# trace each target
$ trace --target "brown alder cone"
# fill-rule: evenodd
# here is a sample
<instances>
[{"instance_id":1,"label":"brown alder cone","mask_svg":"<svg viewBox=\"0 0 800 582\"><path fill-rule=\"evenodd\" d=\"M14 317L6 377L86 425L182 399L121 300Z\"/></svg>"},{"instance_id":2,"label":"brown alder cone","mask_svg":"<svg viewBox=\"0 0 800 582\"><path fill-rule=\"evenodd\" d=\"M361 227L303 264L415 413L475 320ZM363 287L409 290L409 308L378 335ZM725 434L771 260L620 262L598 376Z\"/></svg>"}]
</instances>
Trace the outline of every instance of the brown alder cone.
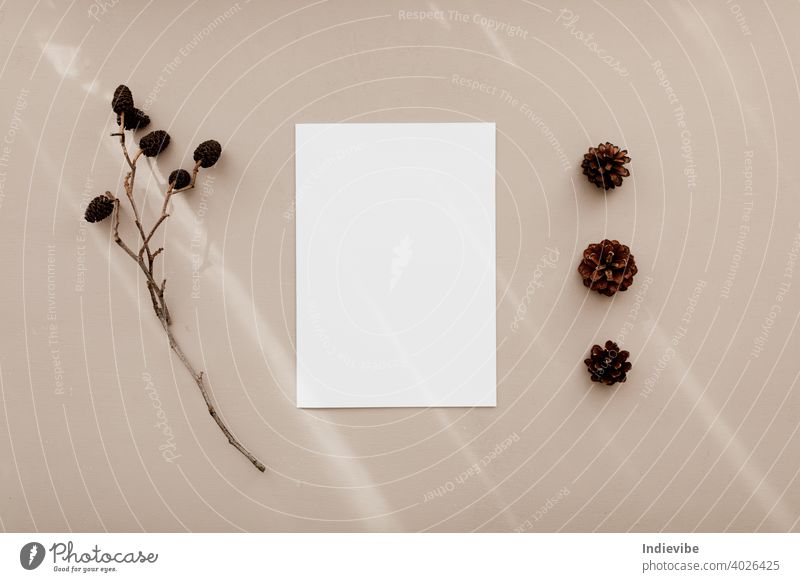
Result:
<instances>
[{"instance_id":1,"label":"brown alder cone","mask_svg":"<svg viewBox=\"0 0 800 582\"><path fill-rule=\"evenodd\" d=\"M125 112L124 123L124 129L131 130L144 129L150 122L150 117L141 110L134 107L130 110ZM119 125L122 120L121 114L117 114L117 124Z\"/></svg>"},{"instance_id":2,"label":"brown alder cone","mask_svg":"<svg viewBox=\"0 0 800 582\"><path fill-rule=\"evenodd\" d=\"M166 149L170 143L170 136L165 130L156 130L147 134L139 140L139 146L143 154L148 157L152 157L156 156Z\"/></svg>"},{"instance_id":3,"label":"brown alder cone","mask_svg":"<svg viewBox=\"0 0 800 582\"><path fill-rule=\"evenodd\" d=\"M119 85L115 90L112 100L112 109L115 113L120 114L134 109L134 103L131 90L125 85Z\"/></svg>"},{"instance_id":4,"label":"brown alder cone","mask_svg":"<svg viewBox=\"0 0 800 582\"><path fill-rule=\"evenodd\" d=\"M195 150L193 155L194 161L200 163L201 167L206 168L212 167L218 160L222 152L221 144L215 140L208 140L201 143Z\"/></svg>"},{"instance_id":5,"label":"brown alder cone","mask_svg":"<svg viewBox=\"0 0 800 582\"><path fill-rule=\"evenodd\" d=\"M638 272L634 257L630 252L630 248L616 240L606 239L598 243L590 244L583 253L583 258L578 267L578 271L582 277L584 285L606 296L612 296L618 291L624 291L632 284L634 275Z\"/></svg>"},{"instance_id":6,"label":"brown alder cone","mask_svg":"<svg viewBox=\"0 0 800 582\"><path fill-rule=\"evenodd\" d=\"M115 202L110 198L104 195L99 195L90 201L86 208L84 217L87 222L92 223L99 222L111 215L114 209Z\"/></svg>"}]
</instances>

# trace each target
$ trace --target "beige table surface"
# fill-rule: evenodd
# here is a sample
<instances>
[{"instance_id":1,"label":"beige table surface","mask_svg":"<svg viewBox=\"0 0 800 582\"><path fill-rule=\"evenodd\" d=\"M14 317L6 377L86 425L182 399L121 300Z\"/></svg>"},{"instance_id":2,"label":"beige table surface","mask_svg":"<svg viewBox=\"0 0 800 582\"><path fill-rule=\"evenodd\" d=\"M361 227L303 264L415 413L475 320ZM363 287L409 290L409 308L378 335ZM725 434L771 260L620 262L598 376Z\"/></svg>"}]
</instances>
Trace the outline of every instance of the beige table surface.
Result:
<instances>
[{"instance_id":1,"label":"beige table surface","mask_svg":"<svg viewBox=\"0 0 800 582\"><path fill-rule=\"evenodd\" d=\"M794 262L800 243L800 98L798 2L477 2L88 2L6 2L0 10L0 254L3 268L0 358L0 527L10 531L387 531L800 531L799 266ZM297 410L294 404L294 124L302 122L474 121L497 122L497 266L498 406L494 409ZM270 468L261 475L229 446L211 420L193 383L169 352L135 267L111 241L109 224L87 225L81 218L87 200L107 189L119 190L123 169L108 102L119 82L127 82L158 127L168 128L174 143L157 161L142 164L137 184L148 222L156 216L166 176L204 139L216 138L226 146L221 161L175 203L163 258L177 334L208 377L222 414L237 434ZM587 292L575 270L583 247L607 236L630 244L640 269L632 289L611 299ZM606 197L580 175L579 161L587 147L608 140L630 149L632 177ZM611 388L591 384L582 362L592 343L618 338L635 364L626 384Z\"/></svg>"}]
</instances>

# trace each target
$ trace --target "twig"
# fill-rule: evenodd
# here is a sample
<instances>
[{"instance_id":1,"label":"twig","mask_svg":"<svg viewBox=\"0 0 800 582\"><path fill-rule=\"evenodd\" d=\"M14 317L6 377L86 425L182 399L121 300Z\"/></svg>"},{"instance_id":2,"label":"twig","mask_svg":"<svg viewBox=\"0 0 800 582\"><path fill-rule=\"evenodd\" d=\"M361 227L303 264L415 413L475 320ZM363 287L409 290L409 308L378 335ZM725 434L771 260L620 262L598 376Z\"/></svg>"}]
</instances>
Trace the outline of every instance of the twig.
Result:
<instances>
[{"instance_id":1,"label":"twig","mask_svg":"<svg viewBox=\"0 0 800 582\"><path fill-rule=\"evenodd\" d=\"M138 150L133 159L130 158L127 146L125 140L125 133L124 122L125 112L120 113L119 132L119 139L123 154L130 170L126 175L123 184L124 189L134 215L134 221L140 234L141 240L145 239L144 229L141 222L140 216L133 194L133 190L136 173L136 164L142 152ZM140 257L146 249L148 258L151 258L151 253L145 241L139 252Z\"/></svg>"},{"instance_id":2,"label":"twig","mask_svg":"<svg viewBox=\"0 0 800 582\"><path fill-rule=\"evenodd\" d=\"M142 242L137 254L124 242L119 233L120 200L109 191L105 195L114 201L113 220L113 234L115 242L134 260L145 275L147 288L150 294L154 311L166 334L171 348L186 369L190 373L202 395L209 413L232 446L248 459L259 471L264 472L267 467L239 443L218 414L205 384L203 371L197 372L188 359L176 339L171 328L172 321L165 297L166 279L159 285L154 278L154 259L164 250L162 246L152 253L149 244L154 234L169 215L167 212L172 195L194 188L200 167L200 162L195 163L190 184L183 188L175 190L171 184L166 190L160 216L146 236L134 198L133 189L136 171L136 163L141 153L141 149L131 160L125 141L123 112L120 116L119 134L120 142L124 157L130 169L125 178L123 186L133 212L134 220Z\"/></svg>"},{"instance_id":3,"label":"twig","mask_svg":"<svg viewBox=\"0 0 800 582\"><path fill-rule=\"evenodd\" d=\"M130 158L125 142L125 135L124 120L125 114L123 111L120 115L119 132L111 135L118 135L119 139L123 152L124 157L128 165L133 171L134 165Z\"/></svg>"},{"instance_id":4,"label":"twig","mask_svg":"<svg viewBox=\"0 0 800 582\"><path fill-rule=\"evenodd\" d=\"M174 191L174 193L183 192L194 188L195 186L197 176L201 167L201 161L197 161L194 166L192 172L190 184L180 189Z\"/></svg>"},{"instance_id":5,"label":"twig","mask_svg":"<svg viewBox=\"0 0 800 582\"><path fill-rule=\"evenodd\" d=\"M110 191L106 191L106 196L114 201L113 222L113 234L115 242L132 258L138 262L137 257L124 241L121 238L119 234L119 213L120 205L119 201Z\"/></svg>"},{"instance_id":6,"label":"twig","mask_svg":"<svg viewBox=\"0 0 800 582\"><path fill-rule=\"evenodd\" d=\"M152 284L152 272L145 267L141 257L138 257L122 239L119 233L119 221L120 201L110 192L106 190L106 196L114 201L113 222L113 236L115 241L140 267L144 273L147 279L147 287L150 294L154 310L160 319L161 316L161 310L158 299Z\"/></svg>"},{"instance_id":7,"label":"twig","mask_svg":"<svg viewBox=\"0 0 800 582\"><path fill-rule=\"evenodd\" d=\"M167 212L170 199L175 194L189 190L195 187L196 179L202 163L198 161L194 166L190 184L180 189L173 189L173 185L170 185L165 193L160 216L155 223L147 236L142 235L144 240L144 242L140 251L140 256L144 251L152 237L160 226L169 216Z\"/></svg>"},{"instance_id":8,"label":"twig","mask_svg":"<svg viewBox=\"0 0 800 582\"><path fill-rule=\"evenodd\" d=\"M248 459L259 471L264 472L266 469L265 465L262 463L245 448L241 445L234 435L230 431L218 414L212 402L208 391L204 382L204 374L202 371L198 373L186 357L174 336L169 325L162 319L162 324L167 334L172 349L187 370L192 376L200 391L203 397L209 413L227 438L229 443Z\"/></svg>"}]
</instances>

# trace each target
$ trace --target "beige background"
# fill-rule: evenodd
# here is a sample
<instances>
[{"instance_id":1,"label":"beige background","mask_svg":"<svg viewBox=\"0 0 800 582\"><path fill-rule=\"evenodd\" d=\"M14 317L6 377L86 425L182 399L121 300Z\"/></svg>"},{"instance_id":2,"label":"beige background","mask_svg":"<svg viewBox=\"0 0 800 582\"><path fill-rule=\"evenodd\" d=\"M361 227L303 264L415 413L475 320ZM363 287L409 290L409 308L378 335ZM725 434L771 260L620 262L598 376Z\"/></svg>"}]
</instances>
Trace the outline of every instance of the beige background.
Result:
<instances>
[{"instance_id":1,"label":"beige background","mask_svg":"<svg viewBox=\"0 0 800 582\"><path fill-rule=\"evenodd\" d=\"M791 1L733 2L417 2L82 2L6 2L0 11L0 257L3 264L0 444L0 524L5 530L578 531L800 531L799 341L800 273L792 258L800 242L798 75L800 5ZM472 121L497 122L498 400L497 409L297 410L294 405L294 322L293 124L300 122ZM111 93L120 81L131 85L138 102L174 138L168 152L140 170L139 196L153 220L167 173L188 161L197 142L214 137L225 145L223 157L193 192L178 199L167 228L164 261L177 332L193 360L207 371L221 411L240 439L270 466L260 475L227 444L207 414L195 387L168 351L134 266L111 241L109 224L87 225L81 218L87 200L107 189L118 189L123 168L112 130ZM640 267L633 288L612 300L586 291L575 271L581 250L606 236L629 243ZM606 197L580 177L578 163L586 148L606 139L630 149L632 177ZM590 383L582 362L592 343L614 337L632 352L634 367L626 384L610 389ZM408 12L441 10L423 21Z\"/></svg>"}]
</instances>

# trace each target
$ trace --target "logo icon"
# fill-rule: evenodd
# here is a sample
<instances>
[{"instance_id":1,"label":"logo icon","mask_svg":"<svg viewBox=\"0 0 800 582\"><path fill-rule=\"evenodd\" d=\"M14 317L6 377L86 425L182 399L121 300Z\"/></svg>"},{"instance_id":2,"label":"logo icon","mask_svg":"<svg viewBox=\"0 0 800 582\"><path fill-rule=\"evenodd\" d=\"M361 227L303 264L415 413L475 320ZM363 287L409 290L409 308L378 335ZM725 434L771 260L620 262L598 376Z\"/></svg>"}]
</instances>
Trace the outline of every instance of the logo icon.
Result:
<instances>
[{"instance_id":1,"label":"logo icon","mask_svg":"<svg viewBox=\"0 0 800 582\"><path fill-rule=\"evenodd\" d=\"M45 549L43 545L37 542L29 542L23 546L20 552L20 562L23 568L27 570L32 570L41 565L45 557Z\"/></svg>"}]
</instances>

